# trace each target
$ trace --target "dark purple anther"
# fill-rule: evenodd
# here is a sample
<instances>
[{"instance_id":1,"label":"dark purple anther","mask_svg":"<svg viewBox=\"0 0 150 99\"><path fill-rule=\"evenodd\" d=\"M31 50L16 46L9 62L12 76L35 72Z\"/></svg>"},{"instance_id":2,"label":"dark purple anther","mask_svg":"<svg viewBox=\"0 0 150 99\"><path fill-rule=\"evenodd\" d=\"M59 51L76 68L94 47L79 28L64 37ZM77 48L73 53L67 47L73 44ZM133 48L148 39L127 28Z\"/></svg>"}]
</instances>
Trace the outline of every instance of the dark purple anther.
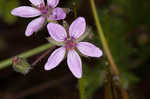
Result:
<instances>
[{"instance_id":1,"label":"dark purple anther","mask_svg":"<svg viewBox=\"0 0 150 99\"><path fill-rule=\"evenodd\" d=\"M75 40L73 39L75 38L69 38L71 39L67 39L66 42L66 46L67 50L73 50L75 48L76 44Z\"/></svg>"},{"instance_id":2,"label":"dark purple anther","mask_svg":"<svg viewBox=\"0 0 150 99\"><path fill-rule=\"evenodd\" d=\"M49 8L50 7L46 6L42 3L41 2L39 9L41 12L43 16L44 14L44 16L48 14Z\"/></svg>"}]
</instances>

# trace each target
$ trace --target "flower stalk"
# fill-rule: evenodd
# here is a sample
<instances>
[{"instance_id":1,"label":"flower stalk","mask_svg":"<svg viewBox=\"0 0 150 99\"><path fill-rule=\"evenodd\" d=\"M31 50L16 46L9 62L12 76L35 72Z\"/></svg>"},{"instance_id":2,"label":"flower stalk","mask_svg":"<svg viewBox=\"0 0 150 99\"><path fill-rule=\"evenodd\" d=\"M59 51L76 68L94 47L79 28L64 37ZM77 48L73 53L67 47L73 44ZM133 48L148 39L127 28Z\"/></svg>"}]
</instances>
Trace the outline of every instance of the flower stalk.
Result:
<instances>
[{"instance_id":1,"label":"flower stalk","mask_svg":"<svg viewBox=\"0 0 150 99\"><path fill-rule=\"evenodd\" d=\"M33 49L18 55L17 54L18 57L27 58L37 54L43 51L52 47L53 45L49 43L47 44L45 44ZM7 67L12 64L12 59L14 58L9 58L0 62L0 69L6 68Z\"/></svg>"},{"instance_id":2,"label":"flower stalk","mask_svg":"<svg viewBox=\"0 0 150 99\"><path fill-rule=\"evenodd\" d=\"M82 78L78 80L78 85L80 93L80 99L86 99L85 96L85 86L84 82L85 84L84 77L82 77Z\"/></svg>"},{"instance_id":3,"label":"flower stalk","mask_svg":"<svg viewBox=\"0 0 150 99\"><path fill-rule=\"evenodd\" d=\"M93 14L97 29L98 31L100 41L101 40L103 47L105 53L107 57L110 64L109 66L110 66L111 71L112 71L115 78L117 78L115 82L115 83L119 84L121 91L122 99L129 99L128 94L126 90L120 86L121 84L120 83L119 72L112 56L110 51L106 40L101 26L100 21L97 14L96 7L94 1L95 0L90 0L91 7Z\"/></svg>"},{"instance_id":4,"label":"flower stalk","mask_svg":"<svg viewBox=\"0 0 150 99\"><path fill-rule=\"evenodd\" d=\"M111 67L114 74L114 75L118 76L119 74L117 67L112 56L110 51L106 40L101 26L100 21L98 17L95 5L94 0L90 0L90 2L93 14L97 29L98 31L100 41L101 40L103 47L105 53L107 57Z\"/></svg>"}]
</instances>

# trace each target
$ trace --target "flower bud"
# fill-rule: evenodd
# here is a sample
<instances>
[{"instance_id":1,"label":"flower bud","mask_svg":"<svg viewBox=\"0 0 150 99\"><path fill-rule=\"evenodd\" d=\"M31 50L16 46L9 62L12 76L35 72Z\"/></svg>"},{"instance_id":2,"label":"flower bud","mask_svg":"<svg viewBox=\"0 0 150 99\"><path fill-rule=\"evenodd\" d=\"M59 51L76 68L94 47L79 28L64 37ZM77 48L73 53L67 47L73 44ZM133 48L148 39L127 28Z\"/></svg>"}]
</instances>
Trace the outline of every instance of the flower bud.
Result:
<instances>
[{"instance_id":1,"label":"flower bud","mask_svg":"<svg viewBox=\"0 0 150 99\"><path fill-rule=\"evenodd\" d=\"M12 59L13 64L13 68L15 71L25 75L26 74L31 70L31 66L30 65L26 60L26 59L16 56Z\"/></svg>"}]
</instances>

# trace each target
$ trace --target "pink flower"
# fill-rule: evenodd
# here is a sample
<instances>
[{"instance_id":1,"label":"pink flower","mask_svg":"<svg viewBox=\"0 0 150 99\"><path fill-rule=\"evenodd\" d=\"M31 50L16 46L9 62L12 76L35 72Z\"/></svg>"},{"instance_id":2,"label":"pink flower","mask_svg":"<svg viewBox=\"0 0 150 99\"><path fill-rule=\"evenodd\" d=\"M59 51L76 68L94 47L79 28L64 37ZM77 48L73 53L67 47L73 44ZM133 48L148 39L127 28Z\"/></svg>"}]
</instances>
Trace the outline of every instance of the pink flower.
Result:
<instances>
[{"instance_id":1,"label":"pink flower","mask_svg":"<svg viewBox=\"0 0 150 99\"><path fill-rule=\"evenodd\" d=\"M74 21L73 22L69 28L69 31L68 36L65 29L61 25L53 23L49 23L47 26L49 33L52 38L58 42L63 42L63 43L62 47L59 48L54 51L48 59L48 60L45 65L45 70L50 70L54 68L60 64L60 62L64 59L66 52L67 54L67 63L69 67L69 68L75 77L80 78L82 77L82 63L80 57L76 51L75 52L76 48L84 55L92 57L98 57L102 56L102 51L94 45L88 42L80 42L77 40L85 31L86 27L86 23L84 18L83 17L79 17Z\"/></svg>"},{"instance_id":2,"label":"pink flower","mask_svg":"<svg viewBox=\"0 0 150 99\"><path fill-rule=\"evenodd\" d=\"M43 25L46 19L49 20L58 20L65 19L66 15L66 13L62 10L64 9L57 7L58 8L54 8L58 5L59 1L60 0L47 0L47 7L45 4L44 0L28 0L36 7L25 6L21 6L16 8L11 11L11 14L17 16L27 18L35 17L40 16L29 23L25 32L26 37L27 36L31 36L33 33L38 31Z\"/></svg>"}]
</instances>

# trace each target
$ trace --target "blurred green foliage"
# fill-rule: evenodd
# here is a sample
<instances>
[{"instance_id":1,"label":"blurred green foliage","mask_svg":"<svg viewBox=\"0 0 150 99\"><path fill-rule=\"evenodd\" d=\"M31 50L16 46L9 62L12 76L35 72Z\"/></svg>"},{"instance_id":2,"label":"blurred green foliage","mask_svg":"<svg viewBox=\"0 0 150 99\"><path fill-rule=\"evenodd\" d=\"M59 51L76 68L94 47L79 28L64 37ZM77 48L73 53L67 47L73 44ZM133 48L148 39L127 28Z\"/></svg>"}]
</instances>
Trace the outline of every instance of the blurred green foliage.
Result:
<instances>
[{"instance_id":1,"label":"blurred green foliage","mask_svg":"<svg viewBox=\"0 0 150 99\"><path fill-rule=\"evenodd\" d=\"M133 60L130 60L130 57L133 52L134 52L134 48L132 48L130 43L127 40L127 34L129 31L128 25L125 20L124 17L116 15L115 13L111 12L110 12L106 9L102 9L104 10L100 12L100 18L102 21L102 26L104 30L105 31L103 32L107 34L105 35L107 39L111 52L118 67L120 72L120 77L122 81L124 87L127 88L128 88L130 84L136 83L138 80L138 78L130 72L128 68L131 68L132 66L132 64L131 64Z\"/></svg>"},{"instance_id":2,"label":"blurred green foliage","mask_svg":"<svg viewBox=\"0 0 150 99\"><path fill-rule=\"evenodd\" d=\"M84 64L83 67L83 78L85 82L84 83L85 93L86 99L91 99L93 95L93 94L97 88L103 85L104 79L104 66L103 68L104 63L100 62L98 63L100 64L94 65L90 65Z\"/></svg>"},{"instance_id":3,"label":"blurred green foliage","mask_svg":"<svg viewBox=\"0 0 150 99\"><path fill-rule=\"evenodd\" d=\"M15 23L16 17L12 15L10 14L12 13L10 13L12 9L18 6L19 5L18 0L0 0L0 16L4 21L5 22L9 24L13 23L14 21Z\"/></svg>"},{"instance_id":4,"label":"blurred green foliage","mask_svg":"<svg viewBox=\"0 0 150 99\"><path fill-rule=\"evenodd\" d=\"M134 74L132 71L137 70L139 65L144 67L144 62L142 66L140 62L146 59L150 56L149 51L150 46L148 44L149 34L148 36L149 29L147 29L148 26L149 28L150 20L150 14L148 14L150 9L150 1L148 0L144 0L144 2L141 0L108 0L108 3L103 7L99 7L97 4L97 11L98 11L103 30L104 30L105 36L108 42L111 52L118 67L120 74L121 83L123 84L123 87L127 89L139 82L141 78ZM101 59L100 62L96 62L98 63L94 65L94 69L89 68L89 64L86 64L84 68L85 69L84 71L85 87L87 99L91 99L92 96L96 89L103 85L104 77L104 68L101 68L106 66L106 64L101 64L105 61ZM97 46L100 43L98 39L97 33L94 33L93 40ZM139 28L144 28L146 27L146 30L143 30L144 34L143 39L141 32ZM136 40L140 38L141 42L140 43ZM146 47L145 45L146 41L148 43ZM145 44L142 47L141 44ZM138 56L134 58L133 56Z\"/></svg>"}]
</instances>

